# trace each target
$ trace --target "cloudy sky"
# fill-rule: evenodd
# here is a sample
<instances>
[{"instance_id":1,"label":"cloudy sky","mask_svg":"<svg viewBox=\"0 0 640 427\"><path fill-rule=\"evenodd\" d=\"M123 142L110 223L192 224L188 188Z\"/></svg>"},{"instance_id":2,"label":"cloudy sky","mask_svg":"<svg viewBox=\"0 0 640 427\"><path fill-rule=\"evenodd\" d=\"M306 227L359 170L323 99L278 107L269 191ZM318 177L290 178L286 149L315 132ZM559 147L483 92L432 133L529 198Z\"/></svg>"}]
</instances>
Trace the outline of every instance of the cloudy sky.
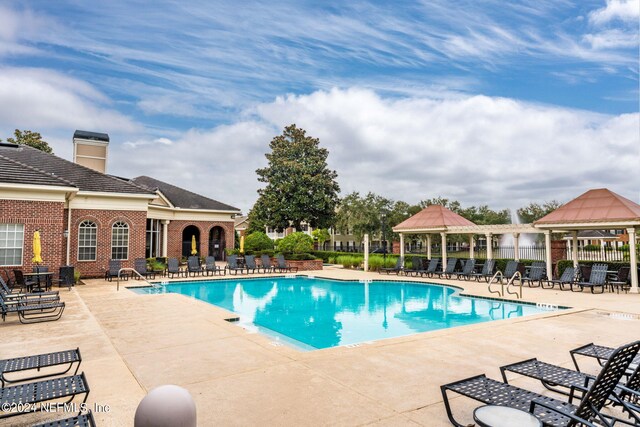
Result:
<instances>
[{"instance_id":1,"label":"cloudy sky","mask_svg":"<svg viewBox=\"0 0 640 427\"><path fill-rule=\"evenodd\" d=\"M257 197L256 169L264 166L269 141L291 122L303 127L330 150L329 166L337 170L342 193L370 191L410 203L438 196L460 200L464 206L486 204L497 210L553 199L566 201L591 188L605 187L640 202L639 0L444 1L440 0L381 2L246 1L170 0L156 1L10 0L0 3L0 138L7 138L16 128L40 131L58 155L71 158L74 129L105 132L111 136L109 172L123 176L150 175L248 211Z\"/></svg>"}]
</instances>

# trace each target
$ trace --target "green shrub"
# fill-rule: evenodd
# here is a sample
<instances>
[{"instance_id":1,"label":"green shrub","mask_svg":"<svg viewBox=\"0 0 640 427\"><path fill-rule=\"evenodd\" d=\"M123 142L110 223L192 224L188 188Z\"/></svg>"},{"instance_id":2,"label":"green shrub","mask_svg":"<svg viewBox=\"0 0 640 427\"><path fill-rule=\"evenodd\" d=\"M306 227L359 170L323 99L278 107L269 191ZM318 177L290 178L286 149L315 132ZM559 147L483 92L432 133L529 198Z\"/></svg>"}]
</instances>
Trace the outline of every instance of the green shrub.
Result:
<instances>
[{"instance_id":1,"label":"green shrub","mask_svg":"<svg viewBox=\"0 0 640 427\"><path fill-rule=\"evenodd\" d=\"M286 259L293 260L314 260L318 258L312 254L308 253L303 253L301 254L291 254L286 257Z\"/></svg>"},{"instance_id":2,"label":"green shrub","mask_svg":"<svg viewBox=\"0 0 640 427\"><path fill-rule=\"evenodd\" d=\"M600 247L599 245L595 245L589 244L591 245L585 245L583 249L585 251L600 251Z\"/></svg>"},{"instance_id":3,"label":"green shrub","mask_svg":"<svg viewBox=\"0 0 640 427\"><path fill-rule=\"evenodd\" d=\"M363 256L345 255L337 256L336 263L341 265L345 268L359 268L363 261Z\"/></svg>"},{"instance_id":4,"label":"green shrub","mask_svg":"<svg viewBox=\"0 0 640 427\"><path fill-rule=\"evenodd\" d=\"M364 260L364 257L362 256L352 256L351 259L351 264L352 268L356 269L360 267Z\"/></svg>"},{"instance_id":5,"label":"green shrub","mask_svg":"<svg viewBox=\"0 0 640 427\"><path fill-rule=\"evenodd\" d=\"M81 274L80 271L76 270L74 270L74 283L77 284L78 284L81 278Z\"/></svg>"},{"instance_id":6,"label":"green shrub","mask_svg":"<svg viewBox=\"0 0 640 427\"><path fill-rule=\"evenodd\" d=\"M282 239L278 241L277 251L287 254L295 254L308 253L313 251L313 239L308 234L301 232L295 232L290 234Z\"/></svg>"},{"instance_id":7,"label":"green shrub","mask_svg":"<svg viewBox=\"0 0 640 427\"><path fill-rule=\"evenodd\" d=\"M273 250L274 246L273 240L268 237L264 232L257 231L252 233L245 237L245 246L244 244L245 251L252 251Z\"/></svg>"},{"instance_id":8,"label":"green shrub","mask_svg":"<svg viewBox=\"0 0 640 427\"><path fill-rule=\"evenodd\" d=\"M272 257L275 255L275 251L273 250L263 250L261 251L257 251L256 254L257 256L266 255L270 257Z\"/></svg>"},{"instance_id":9,"label":"green shrub","mask_svg":"<svg viewBox=\"0 0 640 427\"><path fill-rule=\"evenodd\" d=\"M383 266L383 257L379 255L371 255L369 258L369 269L373 271L375 271L379 269Z\"/></svg>"}]
</instances>

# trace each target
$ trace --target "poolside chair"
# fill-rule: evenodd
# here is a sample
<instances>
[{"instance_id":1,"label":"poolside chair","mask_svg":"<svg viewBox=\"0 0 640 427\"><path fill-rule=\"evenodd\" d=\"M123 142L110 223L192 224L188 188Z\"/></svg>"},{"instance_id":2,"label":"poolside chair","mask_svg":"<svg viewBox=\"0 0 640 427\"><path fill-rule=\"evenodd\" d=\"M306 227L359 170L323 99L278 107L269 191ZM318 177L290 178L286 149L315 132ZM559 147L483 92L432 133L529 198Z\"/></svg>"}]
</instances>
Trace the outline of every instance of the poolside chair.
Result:
<instances>
[{"instance_id":1,"label":"poolside chair","mask_svg":"<svg viewBox=\"0 0 640 427\"><path fill-rule=\"evenodd\" d=\"M275 273L275 268L271 263L271 259L269 255L262 255L261 257L261 261L263 272L268 273L266 272L271 272Z\"/></svg>"},{"instance_id":2,"label":"poolside chair","mask_svg":"<svg viewBox=\"0 0 640 427\"><path fill-rule=\"evenodd\" d=\"M521 262L513 260L509 260L507 264L503 273L503 278L507 280L508 281L513 278L516 273L518 272L522 273L523 268L523 264Z\"/></svg>"},{"instance_id":3,"label":"poolside chair","mask_svg":"<svg viewBox=\"0 0 640 427\"><path fill-rule=\"evenodd\" d=\"M399 257L396 262L395 266L390 268L380 267L378 270L379 274L382 274L384 271L387 275L394 271L396 275L397 275L404 270L403 265L403 258Z\"/></svg>"},{"instance_id":4,"label":"poolside chair","mask_svg":"<svg viewBox=\"0 0 640 427\"><path fill-rule=\"evenodd\" d=\"M200 264L200 260L199 257L195 256L189 256L187 260L187 274L194 277L198 274L204 274L204 270Z\"/></svg>"},{"instance_id":5,"label":"poolside chair","mask_svg":"<svg viewBox=\"0 0 640 427\"><path fill-rule=\"evenodd\" d=\"M231 255L227 257L227 267L230 273L236 274L237 275L239 271L242 274L244 271L244 267L240 267L238 264L237 257L236 255Z\"/></svg>"},{"instance_id":6,"label":"poolside chair","mask_svg":"<svg viewBox=\"0 0 640 427\"><path fill-rule=\"evenodd\" d=\"M148 270L147 262L145 258L138 258L134 260L134 269L140 276L137 276L138 279L141 276L145 279L152 278L150 279L155 279L155 272L151 271Z\"/></svg>"},{"instance_id":7,"label":"poolside chair","mask_svg":"<svg viewBox=\"0 0 640 427\"><path fill-rule=\"evenodd\" d=\"M20 322L24 324L58 320L61 317L65 307L65 303L58 300L37 302L30 303L21 301L13 302L8 302L0 295L0 314L4 322L8 314L13 313L18 314Z\"/></svg>"},{"instance_id":8,"label":"poolside chair","mask_svg":"<svg viewBox=\"0 0 640 427\"><path fill-rule=\"evenodd\" d=\"M255 274L256 270L259 274L260 270L255 261L255 256L251 255L245 255L245 267L247 271L248 274L250 271Z\"/></svg>"},{"instance_id":9,"label":"poolside chair","mask_svg":"<svg viewBox=\"0 0 640 427\"><path fill-rule=\"evenodd\" d=\"M559 400L488 378L484 374L440 386L448 418L456 426L461 427L465 425L458 422L453 415L449 399L448 392L454 392L489 405L505 406L521 410L530 413L543 422L545 426L573 426L581 423L588 426L594 426L593 421L603 422L607 425L612 425L601 411L607 401L614 391L625 372L640 348L640 340L616 349L601 371L588 387L581 390L583 394L579 405Z\"/></svg>"},{"instance_id":10,"label":"poolside chair","mask_svg":"<svg viewBox=\"0 0 640 427\"><path fill-rule=\"evenodd\" d=\"M440 265L441 259L439 258L432 258L429 262L428 266L424 273L424 275L428 277L432 277L437 272L438 268ZM421 275L422 277L422 272Z\"/></svg>"},{"instance_id":11,"label":"poolside chair","mask_svg":"<svg viewBox=\"0 0 640 427\"><path fill-rule=\"evenodd\" d=\"M571 284L571 290L575 292L574 286L580 290L578 291L583 291L585 287L590 287L591 293L595 293L594 290L597 287L601 287L602 289L600 293L604 293L606 283L608 264L604 264L598 263L591 266L590 276L588 281L582 281Z\"/></svg>"},{"instance_id":12,"label":"poolside chair","mask_svg":"<svg viewBox=\"0 0 640 427\"><path fill-rule=\"evenodd\" d=\"M222 268L216 265L216 261L214 256L207 256L205 259L205 266L204 270L207 276L208 275L215 275L217 274L226 275L226 268Z\"/></svg>"},{"instance_id":13,"label":"poolside chair","mask_svg":"<svg viewBox=\"0 0 640 427\"><path fill-rule=\"evenodd\" d=\"M16 269L14 269L13 272L15 285L19 287L21 290L30 291L37 283L36 281L28 280L24 277L22 270Z\"/></svg>"},{"instance_id":14,"label":"poolside chair","mask_svg":"<svg viewBox=\"0 0 640 427\"><path fill-rule=\"evenodd\" d=\"M59 272L58 279L55 280L58 284L58 287L66 286L70 292L71 287L75 285L75 270L74 266L63 266L59 268Z\"/></svg>"},{"instance_id":15,"label":"poolside chair","mask_svg":"<svg viewBox=\"0 0 640 427\"><path fill-rule=\"evenodd\" d=\"M494 273L496 262L495 264L495 260L488 259L485 262L482 269L480 273L471 273L470 277L475 278L478 283L481 279L485 279L488 283Z\"/></svg>"},{"instance_id":16,"label":"poolside chair","mask_svg":"<svg viewBox=\"0 0 640 427\"><path fill-rule=\"evenodd\" d=\"M524 286L525 282L529 287L540 287L543 281L546 277L546 267L543 263L537 262L533 262L529 270L528 274L522 277L522 282Z\"/></svg>"},{"instance_id":17,"label":"poolside chair","mask_svg":"<svg viewBox=\"0 0 640 427\"><path fill-rule=\"evenodd\" d=\"M75 349L15 358L0 360L0 382L3 388L8 384L18 382L31 381L47 377L63 375L67 373L76 365L73 375L76 375L82 360L80 353L79 348ZM61 368L54 371L48 368L59 367ZM24 376L25 374L30 376Z\"/></svg>"},{"instance_id":18,"label":"poolside chair","mask_svg":"<svg viewBox=\"0 0 640 427\"><path fill-rule=\"evenodd\" d=\"M34 427L96 427L96 424L91 409L85 413L79 413L78 415L68 418L44 423L31 426Z\"/></svg>"},{"instance_id":19,"label":"poolside chair","mask_svg":"<svg viewBox=\"0 0 640 427\"><path fill-rule=\"evenodd\" d=\"M630 266L626 265L619 268L615 277L608 282L612 289L615 287L617 293L619 293L620 289L624 290L626 294L630 288L629 276L630 272Z\"/></svg>"},{"instance_id":20,"label":"poolside chair","mask_svg":"<svg viewBox=\"0 0 640 427\"><path fill-rule=\"evenodd\" d=\"M128 273L124 272L120 273L121 267L122 269L122 264L121 260L109 260L109 265L108 269L105 273L105 280L112 281L112 278L119 278L124 280L128 280Z\"/></svg>"},{"instance_id":21,"label":"poolside chair","mask_svg":"<svg viewBox=\"0 0 640 427\"><path fill-rule=\"evenodd\" d=\"M283 254L278 254L276 257L277 264L277 268L281 271L286 272L296 272L298 271L298 267L293 267L288 265L285 259Z\"/></svg>"},{"instance_id":22,"label":"poolside chair","mask_svg":"<svg viewBox=\"0 0 640 427\"><path fill-rule=\"evenodd\" d=\"M575 281L576 271L574 267L566 267L559 279L548 279L542 282L542 287L545 288L545 282L549 286L548 289L552 289L557 284L560 290L565 290L564 287L566 285L570 286Z\"/></svg>"},{"instance_id":23,"label":"poolside chair","mask_svg":"<svg viewBox=\"0 0 640 427\"><path fill-rule=\"evenodd\" d=\"M0 412L0 419L6 418L33 412L43 412L46 407L41 404L50 401L60 401L60 399L66 399L65 403L70 403L77 396L84 394L84 398L82 404L86 402L89 392L89 387L84 373L77 375L62 377L34 382L14 385L2 388L0 394L0 404L4 407L16 408L16 411L6 411Z\"/></svg>"},{"instance_id":24,"label":"poolside chair","mask_svg":"<svg viewBox=\"0 0 640 427\"><path fill-rule=\"evenodd\" d=\"M179 262L177 258L168 258L167 263L167 276L171 275L170 276L170 278L174 278L175 274L179 277L183 276L187 278L187 272L183 269L180 267Z\"/></svg>"},{"instance_id":25,"label":"poolside chair","mask_svg":"<svg viewBox=\"0 0 640 427\"><path fill-rule=\"evenodd\" d=\"M468 280L470 280L472 274L474 273L475 269L475 259L467 259L464 264L463 268L461 272L457 273L457 279L459 280L463 279Z\"/></svg>"},{"instance_id":26,"label":"poolside chair","mask_svg":"<svg viewBox=\"0 0 640 427\"><path fill-rule=\"evenodd\" d=\"M59 300L59 292L57 291L27 293L13 292L13 290L9 288L7 284L1 276L0 279L0 297L4 299L7 304L13 301L32 302L39 302L48 301Z\"/></svg>"},{"instance_id":27,"label":"poolside chair","mask_svg":"<svg viewBox=\"0 0 640 427\"><path fill-rule=\"evenodd\" d=\"M576 355L584 356L591 358L595 358L600 366L604 366L606 362L611 356L615 350L615 348L590 343L572 350L570 350L570 354L577 371L580 372L580 368L577 362ZM633 360L632 365L640 365L640 354Z\"/></svg>"},{"instance_id":28,"label":"poolside chair","mask_svg":"<svg viewBox=\"0 0 640 427\"><path fill-rule=\"evenodd\" d=\"M450 258L447 260L447 264L445 270L446 271L437 271L433 274L437 274L439 278L443 277L450 279L452 278L457 267L458 262L458 258Z\"/></svg>"},{"instance_id":29,"label":"poolside chair","mask_svg":"<svg viewBox=\"0 0 640 427\"><path fill-rule=\"evenodd\" d=\"M408 276L408 275L412 275L415 273L416 276L420 274L420 271L424 271L424 269L422 266L422 259L419 257L412 257L412 266L409 270L408 268L403 269L404 274Z\"/></svg>"}]
</instances>

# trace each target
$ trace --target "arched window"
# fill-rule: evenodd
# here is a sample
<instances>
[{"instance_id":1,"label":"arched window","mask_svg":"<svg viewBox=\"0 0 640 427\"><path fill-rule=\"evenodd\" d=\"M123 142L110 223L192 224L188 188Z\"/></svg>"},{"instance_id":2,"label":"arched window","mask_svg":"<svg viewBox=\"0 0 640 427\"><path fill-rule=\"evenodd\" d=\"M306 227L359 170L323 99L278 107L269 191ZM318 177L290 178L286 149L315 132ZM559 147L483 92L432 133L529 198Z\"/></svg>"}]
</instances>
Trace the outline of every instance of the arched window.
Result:
<instances>
[{"instance_id":1,"label":"arched window","mask_svg":"<svg viewBox=\"0 0 640 427\"><path fill-rule=\"evenodd\" d=\"M118 221L113 224L112 229L111 252L111 259L118 260L126 260L128 257L129 235L129 228L128 224L122 221Z\"/></svg>"},{"instance_id":2,"label":"arched window","mask_svg":"<svg viewBox=\"0 0 640 427\"><path fill-rule=\"evenodd\" d=\"M96 261L97 234L97 226L95 222L87 220L80 223L78 237L78 261Z\"/></svg>"}]
</instances>

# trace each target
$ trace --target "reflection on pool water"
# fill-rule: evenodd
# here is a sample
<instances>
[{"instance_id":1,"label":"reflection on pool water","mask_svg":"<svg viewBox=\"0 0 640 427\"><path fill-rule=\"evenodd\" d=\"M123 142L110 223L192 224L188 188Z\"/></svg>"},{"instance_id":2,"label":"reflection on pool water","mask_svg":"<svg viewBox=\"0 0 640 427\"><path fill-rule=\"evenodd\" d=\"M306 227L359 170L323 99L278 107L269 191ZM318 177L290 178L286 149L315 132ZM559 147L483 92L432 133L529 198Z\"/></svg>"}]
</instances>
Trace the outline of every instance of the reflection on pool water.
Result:
<instances>
[{"instance_id":1,"label":"reflection on pool water","mask_svg":"<svg viewBox=\"0 0 640 427\"><path fill-rule=\"evenodd\" d=\"M524 316L547 311L533 305L497 301L458 295L455 288L437 285L400 282L377 281L365 283L301 277L291 278L277 277L271 278L222 280L173 283L152 287L130 289L137 293L151 294L160 293L177 293L202 300L238 314L242 326L269 335L301 349L311 350L346 345L495 320Z\"/></svg>"}]
</instances>

